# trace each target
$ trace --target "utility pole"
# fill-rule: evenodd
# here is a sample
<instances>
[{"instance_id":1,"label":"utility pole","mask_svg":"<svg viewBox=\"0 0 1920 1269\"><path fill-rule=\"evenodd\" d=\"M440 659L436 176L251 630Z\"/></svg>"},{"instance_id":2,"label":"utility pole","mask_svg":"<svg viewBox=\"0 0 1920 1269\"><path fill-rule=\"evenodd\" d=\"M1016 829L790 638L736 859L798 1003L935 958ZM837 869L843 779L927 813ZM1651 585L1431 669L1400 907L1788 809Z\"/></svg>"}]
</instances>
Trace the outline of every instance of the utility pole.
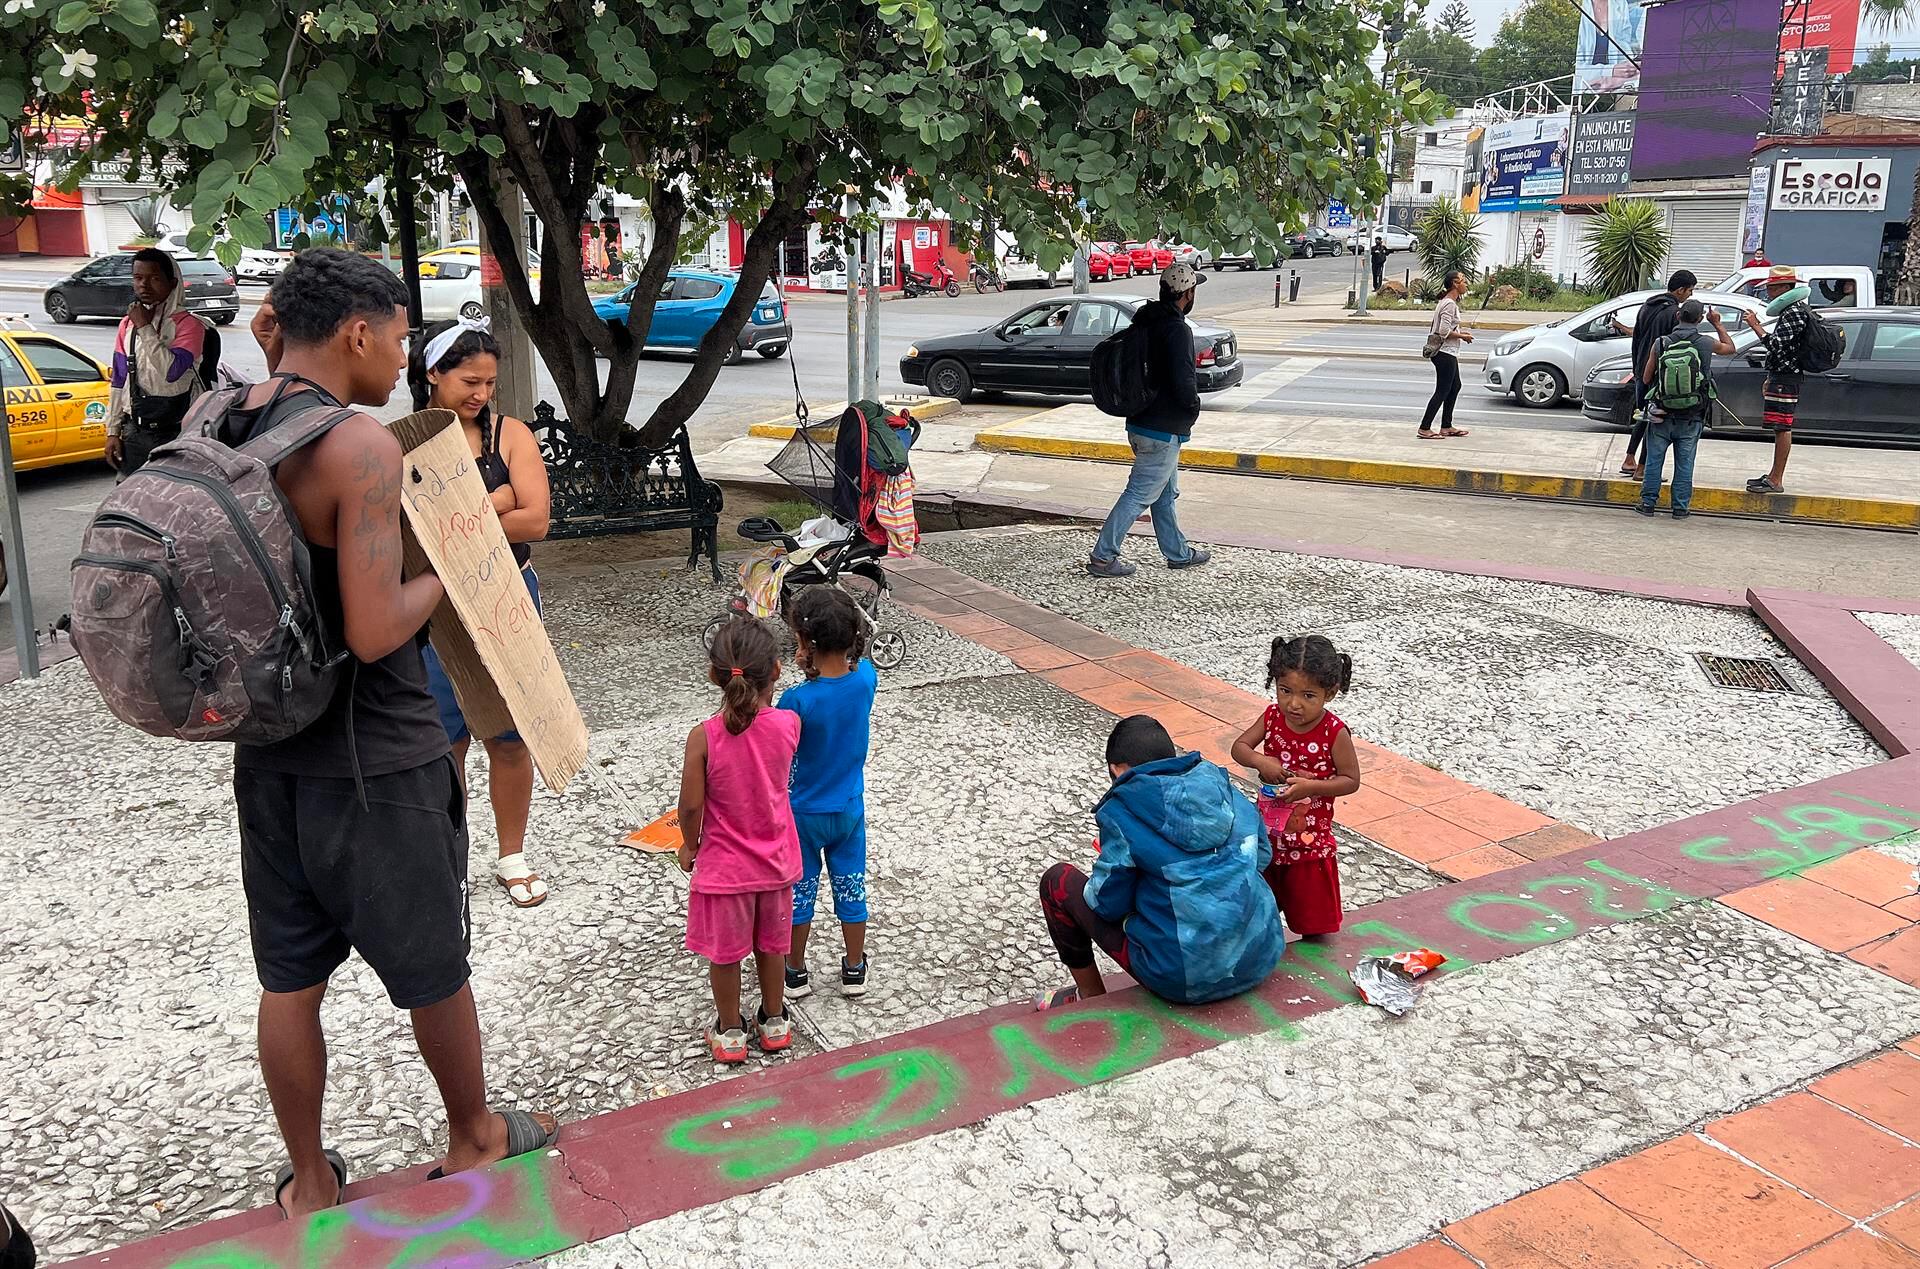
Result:
<instances>
[{"instance_id":1,"label":"utility pole","mask_svg":"<svg viewBox=\"0 0 1920 1269\"><path fill-rule=\"evenodd\" d=\"M877 222L866 234L866 250L862 265L861 279L866 288L866 294L862 390L859 400L879 401L879 341L881 296L879 282L881 234L878 218L880 205L876 203L872 209Z\"/></svg>"},{"instance_id":2,"label":"utility pole","mask_svg":"<svg viewBox=\"0 0 1920 1269\"><path fill-rule=\"evenodd\" d=\"M11 431L10 408L5 403L5 382L0 378L0 492L5 498L4 544L9 565L12 619L20 678L31 679L39 677L39 659L33 615L23 523L19 508L19 492L10 436Z\"/></svg>"},{"instance_id":3,"label":"utility pole","mask_svg":"<svg viewBox=\"0 0 1920 1269\"><path fill-rule=\"evenodd\" d=\"M498 256L511 251L523 270L526 266L526 218L522 193L505 170L494 163L490 174L500 212L509 229L509 242L493 242L483 220L477 216L482 253L482 304L490 320L491 334L501 347L494 409L497 414L525 419L532 418L537 393L538 361L528 332L521 322L505 289Z\"/></svg>"},{"instance_id":4,"label":"utility pole","mask_svg":"<svg viewBox=\"0 0 1920 1269\"><path fill-rule=\"evenodd\" d=\"M1356 223L1349 245L1355 249L1355 277L1356 315L1366 315L1370 276L1370 262L1365 259L1370 244L1359 237L1360 226ZM1396 24L1382 28L1381 36L1384 53L1382 76L1382 89L1389 87L1393 52L1402 34L1402 28ZM1384 220L1389 207L1393 177L1392 166L1392 149L1395 121L1389 119L1386 142L1386 189L1375 226L1376 232ZM1376 152L1380 149L1376 141Z\"/></svg>"},{"instance_id":5,"label":"utility pole","mask_svg":"<svg viewBox=\"0 0 1920 1269\"><path fill-rule=\"evenodd\" d=\"M847 400L849 404L859 399L862 377L863 342L861 336L860 303L858 284L861 273L861 238L851 219L856 205L850 197L845 200L846 306L847 352Z\"/></svg>"}]
</instances>

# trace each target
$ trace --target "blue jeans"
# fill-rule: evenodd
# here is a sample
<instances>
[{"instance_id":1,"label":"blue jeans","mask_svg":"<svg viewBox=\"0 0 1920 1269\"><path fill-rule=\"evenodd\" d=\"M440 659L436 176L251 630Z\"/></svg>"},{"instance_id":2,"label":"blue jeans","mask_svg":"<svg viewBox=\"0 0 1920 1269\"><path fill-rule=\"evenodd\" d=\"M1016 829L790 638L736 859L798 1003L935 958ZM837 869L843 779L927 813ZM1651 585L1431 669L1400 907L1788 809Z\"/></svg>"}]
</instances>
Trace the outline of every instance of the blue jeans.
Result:
<instances>
[{"instance_id":1,"label":"blue jeans","mask_svg":"<svg viewBox=\"0 0 1920 1269\"><path fill-rule=\"evenodd\" d=\"M1674 458L1670 505L1675 512L1688 511L1693 487L1693 474L1698 446L1704 427L1704 415L1697 414L1676 419L1663 416L1649 423L1647 430L1643 458L1646 468L1641 495L1641 506L1650 510L1657 504L1667 452L1671 448Z\"/></svg>"},{"instance_id":2,"label":"blue jeans","mask_svg":"<svg viewBox=\"0 0 1920 1269\"><path fill-rule=\"evenodd\" d=\"M1192 550L1177 523L1175 504L1178 497L1179 443L1128 433L1128 440L1135 456L1128 482L1105 522L1092 553L1096 559L1109 562L1120 556L1129 529L1142 510L1149 510L1160 551L1170 561L1186 561Z\"/></svg>"}]
</instances>

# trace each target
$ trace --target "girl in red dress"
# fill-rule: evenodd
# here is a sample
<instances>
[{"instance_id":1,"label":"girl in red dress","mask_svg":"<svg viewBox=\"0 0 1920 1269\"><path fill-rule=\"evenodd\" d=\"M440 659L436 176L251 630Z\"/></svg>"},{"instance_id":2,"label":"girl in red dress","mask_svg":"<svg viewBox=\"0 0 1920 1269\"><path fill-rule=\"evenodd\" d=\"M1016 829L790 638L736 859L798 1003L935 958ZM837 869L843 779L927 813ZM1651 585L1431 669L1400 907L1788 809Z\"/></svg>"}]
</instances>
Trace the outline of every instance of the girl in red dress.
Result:
<instances>
[{"instance_id":1,"label":"girl in red dress","mask_svg":"<svg viewBox=\"0 0 1920 1269\"><path fill-rule=\"evenodd\" d=\"M1346 724L1326 707L1351 686L1352 662L1322 635L1274 639L1268 664L1267 686L1275 691L1276 702L1233 743L1232 759L1258 773L1263 783L1259 805L1274 853L1265 875L1288 926L1300 936L1329 935L1342 927L1342 907L1335 851L1333 798L1354 794L1361 784L1357 754Z\"/></svg>"}]
</instances>

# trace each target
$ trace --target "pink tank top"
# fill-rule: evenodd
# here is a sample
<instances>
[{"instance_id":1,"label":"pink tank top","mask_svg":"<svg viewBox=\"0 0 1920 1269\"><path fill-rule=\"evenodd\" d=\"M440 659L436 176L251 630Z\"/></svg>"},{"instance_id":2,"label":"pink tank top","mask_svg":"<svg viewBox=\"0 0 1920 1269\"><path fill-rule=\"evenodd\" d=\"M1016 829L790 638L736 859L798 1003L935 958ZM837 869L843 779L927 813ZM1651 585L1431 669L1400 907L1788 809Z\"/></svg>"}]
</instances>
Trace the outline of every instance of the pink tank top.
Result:
<instances>
[{"instance_id":1,"label":"pink tank top","mask_svg":"<svg viewBox=\"0 0 1920 1269\"><path fill-rule=\"evenodd\" d=\"M801 728L799 716L789 710L761 709L747 729L737 736L728 733L723 716L712 717L703 724L708 747L705 815L691 885L697 892L723 894L770 890L794 883L801 875L799 844L789 799L789 779Z\"/></svg>"}]
</instances>

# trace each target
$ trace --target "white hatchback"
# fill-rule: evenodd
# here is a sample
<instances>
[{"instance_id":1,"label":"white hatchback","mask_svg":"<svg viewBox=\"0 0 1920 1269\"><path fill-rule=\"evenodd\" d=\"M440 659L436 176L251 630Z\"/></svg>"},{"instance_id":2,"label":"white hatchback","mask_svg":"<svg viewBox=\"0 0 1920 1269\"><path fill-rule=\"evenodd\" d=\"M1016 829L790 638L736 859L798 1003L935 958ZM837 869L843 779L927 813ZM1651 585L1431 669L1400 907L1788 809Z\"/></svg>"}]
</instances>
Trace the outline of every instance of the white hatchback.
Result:
<instances>
[{"instance_id":1,"label":"white hatchback","mask_svg":"<svg viewBox=\"0 0 1920 1269\"><path fill-rule=\"evenodd\" d=\"M1619 328L1630 330L1643 302L1661 291L1645 290L1617 297L1555 322L1483 338L1491 343L1483 370L1483 386L1494 394L1514 397L1521 405L1543 409L1565 401L1577 405L1589 371L1601 361L1628 351L1631 337ZM1764 313L1765 303L1745 296L1698 290L1694 297L1717 308L1729 330L1743 324L1742 312ZM1472 329L1474 313L1463 312L1463 324Z\"/></svg>"}]
</instances>

